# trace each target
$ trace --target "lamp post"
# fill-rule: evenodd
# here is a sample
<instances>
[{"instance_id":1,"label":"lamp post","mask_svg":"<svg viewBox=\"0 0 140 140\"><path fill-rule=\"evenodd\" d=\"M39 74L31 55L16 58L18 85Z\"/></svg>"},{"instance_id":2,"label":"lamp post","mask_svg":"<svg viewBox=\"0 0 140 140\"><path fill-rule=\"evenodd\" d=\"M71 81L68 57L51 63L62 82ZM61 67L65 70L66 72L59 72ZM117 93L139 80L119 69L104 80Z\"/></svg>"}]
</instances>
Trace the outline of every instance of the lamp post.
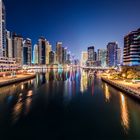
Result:
<instances>
[{"instance_id":1,"label":"lamp post","mask_svg":"<svg viewBox=\"0 0 140 140\"><path fill-rule=\"evenodd\" d=\"M122 75L123 79L125 79L126 75L124 72Z\"/></svg>"}]
</instances>

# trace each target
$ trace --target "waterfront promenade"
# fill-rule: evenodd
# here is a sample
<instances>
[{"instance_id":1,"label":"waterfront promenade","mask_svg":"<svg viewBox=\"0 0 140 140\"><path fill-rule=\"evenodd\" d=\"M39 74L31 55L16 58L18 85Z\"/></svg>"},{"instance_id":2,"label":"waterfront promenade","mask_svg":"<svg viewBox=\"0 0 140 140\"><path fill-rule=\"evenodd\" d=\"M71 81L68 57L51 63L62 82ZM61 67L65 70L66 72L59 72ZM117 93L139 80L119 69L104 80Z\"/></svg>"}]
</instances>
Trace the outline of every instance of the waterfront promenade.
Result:
<instances>
[{"instance_id":1,"label":"waterfront promenade","mask_svg":"<svg viewBox=\"0 0 140 140\"><path fill-rule=\"evenodd\" d=\"M11 76L0 77L0 87L12 84L18 82L24 81L35 77L35 73L26 73L22 74L17 74L17 75L13 77Z\"/></svg>"},{"instance_id":2,"label":"waterfront promenade","mask_svg":"<svg viewBox=\"0 0 140 140\"><path fill-rule=\"evenodd\" d=\"M102 77L102 80L117 88L125 93L130 95L131 96L136 97L134 98L140 99L140 83L136 83L128 82L124 80L115 80L109 79L106 77Z\"/></svg>"}]
</instances>

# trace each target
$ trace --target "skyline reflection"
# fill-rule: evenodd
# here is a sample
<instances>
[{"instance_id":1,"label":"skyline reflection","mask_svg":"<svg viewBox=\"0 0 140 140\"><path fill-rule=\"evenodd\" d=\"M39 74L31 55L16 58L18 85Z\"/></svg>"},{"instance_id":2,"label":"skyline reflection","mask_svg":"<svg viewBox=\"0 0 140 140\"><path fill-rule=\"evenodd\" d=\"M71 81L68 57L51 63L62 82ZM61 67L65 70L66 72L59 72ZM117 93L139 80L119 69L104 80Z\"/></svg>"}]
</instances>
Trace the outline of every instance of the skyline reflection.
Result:
<instances>
[{"instance_id":1,"label":"skyline reflection","mask_svg":"<svg viewBox=\"0 0 140 140\"><path fill-rule=\"evenodd\" d=\"M62 125L62 130L66 128L69 129L75 129L74 132L78 130L83 131L81 130L88 131L89 128L91 132L96 131L100 136L101 132L104 136L112 135L112 128L114 128L115 137L117 135L127 136L135 133L136 136L140 136L139 131L140 127L140 123L139 119L140 115L139 105L132 101L132 99L125 96L116 89L105 83L96 75L88 77L88 71L82 71L79 69L71 69L69 70L48 70L44 73L45 72L40 72L36 73L36 78L9 86L0 88L1 93L0 96L0 111L1 115L0 120L0 126L1 132L4 125L6 131L10 126L15 128L17 125L17 130L20 129L23 133L21 126L25 124L28 130L33 129L30 131L34 132L36 128L37 128L39 132L41 128L48 134L50 131L54 133L52 125L58 131L59 126ZM98 129L97 126L101 126L101 129ZM28 127L27 124L32 124ZM14 132L16 133L15 129L13 129ZM113 113L114 117L111 117ZM37 127L34 127L37 123Z\"/></svg>"}]
</instances>

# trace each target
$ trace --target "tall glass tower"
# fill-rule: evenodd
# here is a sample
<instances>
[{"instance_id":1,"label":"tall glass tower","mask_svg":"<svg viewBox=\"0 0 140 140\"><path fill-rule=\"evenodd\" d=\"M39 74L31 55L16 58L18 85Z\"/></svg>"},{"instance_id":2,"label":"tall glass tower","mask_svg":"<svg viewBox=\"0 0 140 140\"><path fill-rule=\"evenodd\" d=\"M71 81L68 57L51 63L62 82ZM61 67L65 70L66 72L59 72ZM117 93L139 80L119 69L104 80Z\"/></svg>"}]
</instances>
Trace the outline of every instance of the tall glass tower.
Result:
<instances>
[{"instance_id":1,"label":"tall glass tower","mask_svg":"<svg viewBox=\"0 0 140 140\"><path fill-rule=\"evenodd\" d=\"M5 57L6 42L6 17L5 6L2 0L0 0L0 57Z\"/></svg>"}]
</instances>

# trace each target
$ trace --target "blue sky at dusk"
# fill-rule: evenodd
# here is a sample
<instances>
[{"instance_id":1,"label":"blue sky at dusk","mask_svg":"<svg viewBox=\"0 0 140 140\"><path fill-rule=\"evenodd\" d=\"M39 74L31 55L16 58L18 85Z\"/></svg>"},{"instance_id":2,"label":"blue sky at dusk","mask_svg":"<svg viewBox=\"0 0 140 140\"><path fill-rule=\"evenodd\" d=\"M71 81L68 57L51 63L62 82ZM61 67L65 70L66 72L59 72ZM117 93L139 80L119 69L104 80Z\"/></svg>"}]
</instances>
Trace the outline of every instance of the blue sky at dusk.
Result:
<instances>
[{"instance_id":1,"label":"blue sky at dusk","mask_svg":"<svg viewBox=\"0 0 140 140\"><path fill-rule=\"evenodd\" d=\"M129 32L129 31L134 30L140 27L140 0L3 0L6 6L7 20L7 29L11 31L16 32L24 37L28 37L32 39L33 44L38 42L37 41L40 36L45 36L50 42L53 46L54 49L56 41L62 41L64 47L68 47L73 53L75 53L79 58L82 50L86 50L88 46L94 45L96 49L99 48L105 48L109 41L117 41L122 48L123 46L123 36Z\"/></svg>"}]
</instances>

